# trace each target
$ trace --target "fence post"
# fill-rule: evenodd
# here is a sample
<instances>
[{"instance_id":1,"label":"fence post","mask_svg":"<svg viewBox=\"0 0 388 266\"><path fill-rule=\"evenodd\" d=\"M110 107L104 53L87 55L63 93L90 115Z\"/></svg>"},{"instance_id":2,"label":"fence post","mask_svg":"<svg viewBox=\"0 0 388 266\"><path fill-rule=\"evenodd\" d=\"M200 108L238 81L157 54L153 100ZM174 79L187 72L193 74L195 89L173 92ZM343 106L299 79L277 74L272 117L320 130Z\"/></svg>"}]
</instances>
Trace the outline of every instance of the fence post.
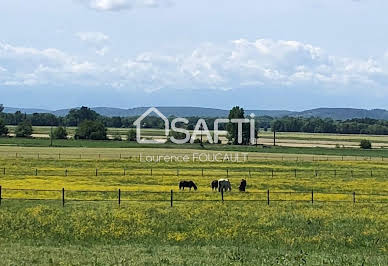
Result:
<instances>
[{"instance_id":1,"label":"fence post","mask_svg":"<svg viewBox=\"0 0 388 266\"><path fill-rule=\"evenodd\" d=\"M171 207L173 207L173 190L171 190L170 204Z\"/></svg>"},{"instance_id":2,"label":"fence post","mask_svg":"<svg viewBox=\"0 0 388 266\"><path fill-rule=\"evenodd\" d=\"M121 204L121 189L118 189L118 203L120 207Z\"/></svg>"},{"instance_id":3,"label":"fence post","mask_svg":"<svg viewBox=\"0 0 388 266\"><path fill-rule=\"evenodd\" d=\"M296 179L297 176L297 169L294 169L294 175Z\"/></svg>"},{"instance_id":4,"label":"fence post","mask_svg":"<svg viewBox=\"0 0 388 266\"><path fill-rule=\"evenodd\" d=\"M38 161L40 157L39 156L39 152L37 155L37 156Z\"/></svg>"},{"instance_id":5,"label":"fence post","mask_svg":"<svg viewBox=\"0 0 388 266\"><path fill-rule=\"evenodd\" d=\"M353 179L353 170L351 170L351 176Z\"/></svg>"},{"instance_id":6,"label":"fence post","mask_svg":"<svg viewBox=\"0 0 388 266\"><path fill-rule=\"evenodd\" d=\"M355 195L356 197L356 193L354 192L353 192L353 204L355 204L356 200Z\"/></svg>"},{"instance_id":7,"label":"fence post","mask_svg":"<svg viewBox=\"0 0 388 266\"><path fill-rule=\"evenodd\" d=\"M123 171L123 175L126 176L126 169L124 167Z\"/></svg>"},{"instance_id":8,"label":"fence post","mask_svg":"<svg viewBox=\"0 0 388 266\"><path fill-rule=\"evenodd\" d=\"M1 206L2 196L2 187L0 184L0 204Z\"/></svg>"},{"instance_id":9,"label":"fence post","mask_svg":"<svg viewBox=\"0 0 388 266\"><path fill-rule=\"evenodd\" d=\"M99 160L101 158L101 154L99 154Z\"/></svg>"},{"instance_id":10,"label":"fence post","mask_svg":"<svg viewBox=\"0 0 388 266\"><path fill-rule=\"evenodd\" d=\"M3 175L7 174L6 173L6 168L4 166L3 171Z\"/></svg>"},{"instance_id":11,"label":"fence post","mask_svg":"<svg viewBox=\"0 0 388 266\"><path fill-rule=\"evenodd\" d=\"M334 171L334 177L336 177L337 173L336 172L336 168Z\"/></svg>"},{"instance_id":12,"label":"fence post","mask_svg":"<svg viewBox=\"0 0 388 266\"><path fill-rule=\"evenodd\" d=\"M61 158L61 154L59 152L58 157L59 161Z\"/></svg>"},{"instance_id":13,"label":"fence post","mask_svg":"<svg viewBox=\"0 0 388 266\"><path fill-rule=\"evenodd\" d=\"M95 176L98 176L98 169L96 167Z\"/></svg>"},{"instance_id":14,"label":"fence post","mask_svg":"<svg viewBox=\"0 0 388 266\"><path fill-rule=\"evenodd\" d=\"M222 187L221 192L222 203L223 201L224 203L224 190Z\"/></svg>"},{"instance_id":15,"label":"fence post","mask_svg":"<svg viewBox=\"0 0 388 266\"><path fill-rule=\"evenodd\" d=\"M371 169L370 174L372 178L373 176L373 171Z\"/></svg>"},{"instance_id":16,"label":"fence post","mask_svg":"<svg viewBox=\"0 0 388 266\"><path fill-rule=\"evenodd\" d=\"M274 177L274 170L273 169L271 170L272 178Z\"/></svg>"},{"instance_id":17,"label":"fence post","mask_svg":"<svg viewBox=\"0 0 388 266\"><path fill-rule=\"evenodd\" d=\"M270 205L270 190L267 190L267 205Z\"/></svg>"},{"instance_id":18,"label":"fence post","mask_svg":"<svg viewBox=\"0 0 388 266\"><path fill-rule=\"evenodd\" d=\"M65 176L68 176L68 171L69 170L65 169Z\"/></svg>"},{"instance_id":19,"label":"fence post","mask_svg":"<svg viewBox=\"0 0 388 266\"><path fill-rule=\"evenodd\" d=\"M38 174L38 169L35 169L35 176L39 175Z\"/></svg>"},{"instance_id":20,"label":"fence post","mask_svg":"<svg viewBox=\"0 0 388 266\"><path fill-rule=\"evenodd\" d=\"M311 195L311 199L313 205L314 202L314 191L312 190Z\"/></svg>"},{"instance_id":21,"label":"fence post","mask_svg":"<svg viewBox=\"0 0 388 266\"><path fill-rule=\"evenodd\" d=\"M120 160L122 157L120 152L120 154Z\"/></svg>"},{"instance_id":22,"label":"fence post","mask_svg":"<svg viewBox=\"0 0 388 266\"><path fill-rule=\"evenodd\" d=\"M150 175L153 176L153 171L151 167L150 171Z\"/></svg>"},{"instance_id":23,"label":"fence post","mask_svg":"<svg viewBox=\"0 0 388 266\"><path fill-rule=\"evenodd\" d=\"M65 190L66 189L62 188L62 205L64 208L65 204Z\"/></svg>"}]
</instances>

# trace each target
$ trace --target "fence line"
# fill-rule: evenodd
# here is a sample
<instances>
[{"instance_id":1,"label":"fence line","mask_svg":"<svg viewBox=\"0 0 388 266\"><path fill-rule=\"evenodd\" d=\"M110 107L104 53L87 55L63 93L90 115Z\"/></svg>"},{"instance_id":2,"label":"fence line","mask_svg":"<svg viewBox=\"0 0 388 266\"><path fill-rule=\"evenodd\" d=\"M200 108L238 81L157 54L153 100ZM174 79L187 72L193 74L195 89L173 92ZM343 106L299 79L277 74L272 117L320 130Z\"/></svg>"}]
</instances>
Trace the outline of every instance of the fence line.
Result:
<instances>
[{"instance_id":1,"label":"fence line","mask_svg":"<svg viewBox=\"0 0 388 266\"><path fill-rule=\"evenodd\" d=\"M18 176L22 175L33 176L108 176L129 176L133 175L138 176L167 176L165 175L180 177L188 176L192 177L205 176L218 176L229 177L245 175L249 177L257 175L262 175L274 177L282 175L288 175L296 178L301 175L312 174L310 175L316 177L323 176L329 176L336 177L342 175L346 175L353 178L353 177L362 175L362 177L373 177L377 175L388 175L388 170L373 169L363 170L339 169L308 169L304 168L284 169L274 169L255 167L251 168L241 167L237 168L215 167L210 168L184 167L175 168L149 167L137 168L137 167L101 169L92 169L84 170L61 168L46 170L48 169L40 169L36 168L25 171L17 171L4 167L0 167L0 176ZM190 173L185 173L185 171L190 171Z\"/></svg>"},{"instance_id":2,"label":"fence line","mask_svg":"<svg viewBox=\"0 0 388 266\"><path fill-rule=\"evenodd\" d=\"M268 155L268 153L264 153L252 151L245 151L205 150L201 152L209 152L209 154L215 154L219 153L228 154L246 154L247 161L258 160L277 160L275 161L283 160L300 162L307 161L360 161L387 161L388 157L382 156L334 155L305 154L299 155L280 153L272 153L272 155ZM56 159L60 160L73 159L87 159L100 160L109 159L132 160L140 162L140 154L135 155L131 153L93 153L89 154L81 153L77 154L71 153L45 153L13 152L0 150L0 156L8 158L25 158L46 159ZM177 149L170 149L174 151L174 155L188 155L192 156L191 152L182 153ZM143 156L157 156L160 154L145 154Z\"/></svg>"},{"instance_id":3,"label":"fence line","mask_svg":"<svg viewBox=\"0 0 388 266\"><path fill-rule=\"evenodd\" d=\"M120 189L116 190L102 190L98 191L92 190L66 190L63 188L59 190L33 189L13 188L3 188L0 185L0 206L3 200L20 201L20 200L41 201L61 201L64 208L66 202L86 202L90 201L97 202L118 202L118 206L123 202L169 202L172 208L174 202L222 202L226 201L231 202L267 202L267 206L272 202L296 202L325 203L329 202L334 203L342 203L347 202L355 204L358 203L366 204L367 203L372 204L376 203L383 204L388 204L388 194L365 193L347 192L323 192L311 190L297 191L270 191L269 189L265 191L243 192L224 192L224 189L219 192L187 192L161 191L124 191ZM58 193L58 198L30 197L23 196L19 197L14 197L7 195L8 191L14 192L16 191L27 192L54 192ZM67 197L67 193L115 193L116 197L112 198L86 199ZM165 198L144 199L138 198L122 198L123 194L131 195L140 194L162 194L168 196ZM306 195L306 198L297 198L289 199L284 197L282 198L277 197L273 198L274 195L283 195L292 194L297 194ZM337 199L316 199L320 195L341 195L345 197L350 197L348 200L343 198ZM214 199L191 198L198 195L214 196ZM243 198L244 196L257 195L259 194L264 195L264 198ZM238 198L227 198L231 195L237 195L241 196ZM174 196L182 196L185 195L185 198L174 198ZM372 198L377 196L383 198L377 199ZM366 195L370 198L365 199Z\"/></svg>"}]
</instances>

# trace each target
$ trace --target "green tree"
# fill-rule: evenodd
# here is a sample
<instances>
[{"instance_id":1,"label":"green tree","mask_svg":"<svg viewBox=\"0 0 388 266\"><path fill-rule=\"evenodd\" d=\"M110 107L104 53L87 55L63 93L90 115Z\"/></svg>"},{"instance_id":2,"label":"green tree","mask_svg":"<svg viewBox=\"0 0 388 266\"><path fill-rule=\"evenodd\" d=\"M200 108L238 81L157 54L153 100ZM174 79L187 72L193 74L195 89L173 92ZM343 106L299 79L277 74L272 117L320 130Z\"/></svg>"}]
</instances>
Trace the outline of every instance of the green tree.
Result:
<instances>
[{"instance_id":1,"label":"green tree","mask_svg":"<svg viewBox=\"0 0 388 266\"><path fill-rule=\"evenodd\" d=\"M6 136L8 133L8 129L5 125L4 121L3 120L1 116L0 119L0 136ZM1 103L0 106L0 112L1 114L4 109L3 105Z\"/></svg>"},{"instance_id":2,"label":"green tree","mask_svg":"<svg viewBox=\"0 0 388 266\"><path fill-rule=\"evenodd\" d=\"M76 129L75 138L78 139L86 139L99 140L103 140L107 139L107 136L106 129L102 122L98 121L94 121L86 120L79 124L78 128Z\"/></svg>"},{"instance_id":3,"label":"green tree","mask_svg":"<svg viewBox=\"0 0 388 266\"><path fill-rule=\"evenodd\" d=\"M71 126L77 126L84 121L88 120L89 121L94 121L98 119L99 118L99 114L87 107L83 106L79 109L71 109L66 117L65 116L66 125Z\"/></svg>"},{"instance_id":4,"label":"green tree","mask_svg":"<svg viewBox=\"0 0 388 266\"><path fill-rule=\"evenodd\" d=\"M228 137L229 141L233 144L235 145L239 145L238 140L238 124L236 123L229 122L227 125ZM238 106L231 108L228 118L230 119L228 120L235 119L244 119L245 117L244 113L244 109ZM250 128L249 124L245 123L243 123L242 132L242 145L249 145L250 141Z\"/></svg>"},{"instance_id":5,"label":"green tree","mask_svg":"<svg viewBox=\"0 0 388 266\"><path fill-rule=\"evenodd\" d=\"M134 129L130 129L128 132L127 136L127 140L130 141L136 141L136 131Z\"/></svg>"},{"instance_id":6,"label":"green tree","mask_svg":"<svg viewBox=\"0 0 388 266\"><path fill-rule=\"evenodd\" d=\"M55 129L54 130L52 136L53 139L67 139L67 135L68 135L67 131L65 127L60 126Z\"/></svg>"},{"instance_id":7,"label":"green tree","mask_svg":"<svg viewBox=\"0 0 388 266\"><path fill-rule=\"evenodd\" d=\"M1 119L0 120L0 136L6 136L8 133L8 129L5 125L4 121Z\"/></svg>"},{"instance_id":8,"label":"green tree","mask_svg":"<svg viewBox=\"0 0 388 266\"><path fill-rule=\"evenodd\" d=\"M370 149L372 148L372 144L371 141L364 139L362 141L361 139L360 146L362 149Z\"/></svg>"},{"instance_id":9,"label":"green tree","mask_svg":"<svg viewBox=\"0 0 388 266\"><path fill-rule=\"evenodd\" d=\"M29 137L31 136L33 131L32 128L31 122L29 120L25 120L18 124L18 126L16 128L15 133L16 137Z\"/></svg>"}]
</instances>

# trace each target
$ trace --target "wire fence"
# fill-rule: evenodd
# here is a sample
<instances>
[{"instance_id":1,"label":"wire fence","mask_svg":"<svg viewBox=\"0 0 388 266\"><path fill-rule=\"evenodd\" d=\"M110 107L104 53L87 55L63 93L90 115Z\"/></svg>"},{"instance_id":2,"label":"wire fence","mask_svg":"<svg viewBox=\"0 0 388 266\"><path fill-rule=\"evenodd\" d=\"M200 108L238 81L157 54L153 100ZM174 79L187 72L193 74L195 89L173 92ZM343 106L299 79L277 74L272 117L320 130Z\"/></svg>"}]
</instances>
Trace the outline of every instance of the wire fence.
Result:
<instances>
[{"instance_id":1,"label":"wire fence","mask_svg":"<svg viewBox=\"0 0 388 266\"><path fill-rule=\"evenodd\" d=\"M221 161L225 162L229 161L234 162L243 162L263 160L307 162L332 161L365 161L384 162L388 162L388 157L382 156L360 156L338 155L314 155L304 154L300 155L290 154L279 154L275 153L271 154L265 153L258 153L239 151L224 151L204 150L200 152L209 152L209 155L214 155L219 153L232 155L231 158ZM131 153L107 152L101 153L95 152L75 153L71 152L61 153L62 152L54 153L55 152L48 153L26 152L12 152L5 150L0 150L0 157L9 158L24 158L47 159L54 159L58 160L75 159L107 160L117 159L137 161L138 162L142 162L142 155ZM191 161L201 162L201 158L192 158L192 152L184 152L172 149L171 150L175 156L181 156L188 155ZM158 156L158 154L151 154L145 153L144 156ZM239 158L233 157L233 155L239 154Z\"/></svg>"},{"instance_id":2,"label":"wire fence","mask_svg":"<svg viewBox=\"0 0 388 266\"><path fill-rule=\"evenodd\" d=\"M318 169L306 168L280 169L264 167L235 167L231 168L223 167L151 167L106 168L104 169L94 168L40 168L30 168L21 170L19 167L11 167L9 168L0 166L0 176L40 176L44 177L57 176L71 177L72 176L136 176L161 177L169 176L172 177L224 177L228 178L239 177L247 177L251 178L258 177L294 177L294 178L307 176L312 177L339 177L360 178L388 176L388 169L362 169L358 170L346 169Z\"/></svg>"},{"instance_id":3,"label":"wire fence","mask_svg":"<svg viewBox=\"0 0 388 266\"><path fill-rule=\"evenodd\" d=\"M246 192L236 192L220 190L202 192L191 190L193 191L127 191L119 189L115 190L66 190L63 187L61 190L39 189L3 188L0 185L0 203L7 201L20 201L24 200L37 201L58 201L64 206L70 202L89 202L93 201L100 202L114 202L119 205L125 202L169 202L171 207L177 202L264 202L269 205L273 202L310 202L311 204L318 203L349 203L356 204L360 203L365 204L388 204L388 193L369 193L343 192L307 191L274 191L270 190Z\"/></svg>"}]
</instances>

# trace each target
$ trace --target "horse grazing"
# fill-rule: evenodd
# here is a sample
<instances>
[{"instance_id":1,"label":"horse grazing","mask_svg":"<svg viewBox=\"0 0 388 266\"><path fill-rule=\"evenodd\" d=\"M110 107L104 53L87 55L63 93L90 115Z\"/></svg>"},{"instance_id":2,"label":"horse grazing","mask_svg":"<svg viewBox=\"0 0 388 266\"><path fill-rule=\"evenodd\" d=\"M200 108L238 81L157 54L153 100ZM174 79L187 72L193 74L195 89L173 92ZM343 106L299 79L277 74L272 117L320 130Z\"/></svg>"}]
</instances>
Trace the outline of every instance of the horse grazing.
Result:
<instances>
[{"instance_id":1,"label":"horse grazing","mask_svg":"<svg viewBox=\"0 0 388 266\"><path fill-rule=\"evenodd\" d=\"M212 191L213 190L217 190L218 188L218 180L213 180L211 184Z\"/></svg>"},{"instance_id":2,"label":"horse grazing","mask_svg":"<svg viewBox=\"0 0 388 266\"><path fill-rule=\"evenodd\" d=\"M239 191L244 192L245 192L245 191L247 184L246 180L244 179L242 179L239 187Z\"/></svg>"},{"instance_id":3,"label":"horse grazing","mask_svg":"<svg viewBox=\"0 0 388 266\"><path fill-rule=\"evenodd\" d=\"M231 191L231 185L229 180L227 179L221 179L219 180L218 181L218 190L219 192L223 191L227 191L227 190Z\"/></svg>"},{"instance_id":4,"label":"horse grazing","mask_svg":"<svg viewBox=\"0 0 388 266\"><path fill-rule=\"evenodd\" d=\"M194 188L194 190L197 190L197 187L193 181L180 181L179 185L179 189L182 190L184 190L185 187L188 187L190 190L191 192L191 188Z\"/></svg>"}]
</instances>

